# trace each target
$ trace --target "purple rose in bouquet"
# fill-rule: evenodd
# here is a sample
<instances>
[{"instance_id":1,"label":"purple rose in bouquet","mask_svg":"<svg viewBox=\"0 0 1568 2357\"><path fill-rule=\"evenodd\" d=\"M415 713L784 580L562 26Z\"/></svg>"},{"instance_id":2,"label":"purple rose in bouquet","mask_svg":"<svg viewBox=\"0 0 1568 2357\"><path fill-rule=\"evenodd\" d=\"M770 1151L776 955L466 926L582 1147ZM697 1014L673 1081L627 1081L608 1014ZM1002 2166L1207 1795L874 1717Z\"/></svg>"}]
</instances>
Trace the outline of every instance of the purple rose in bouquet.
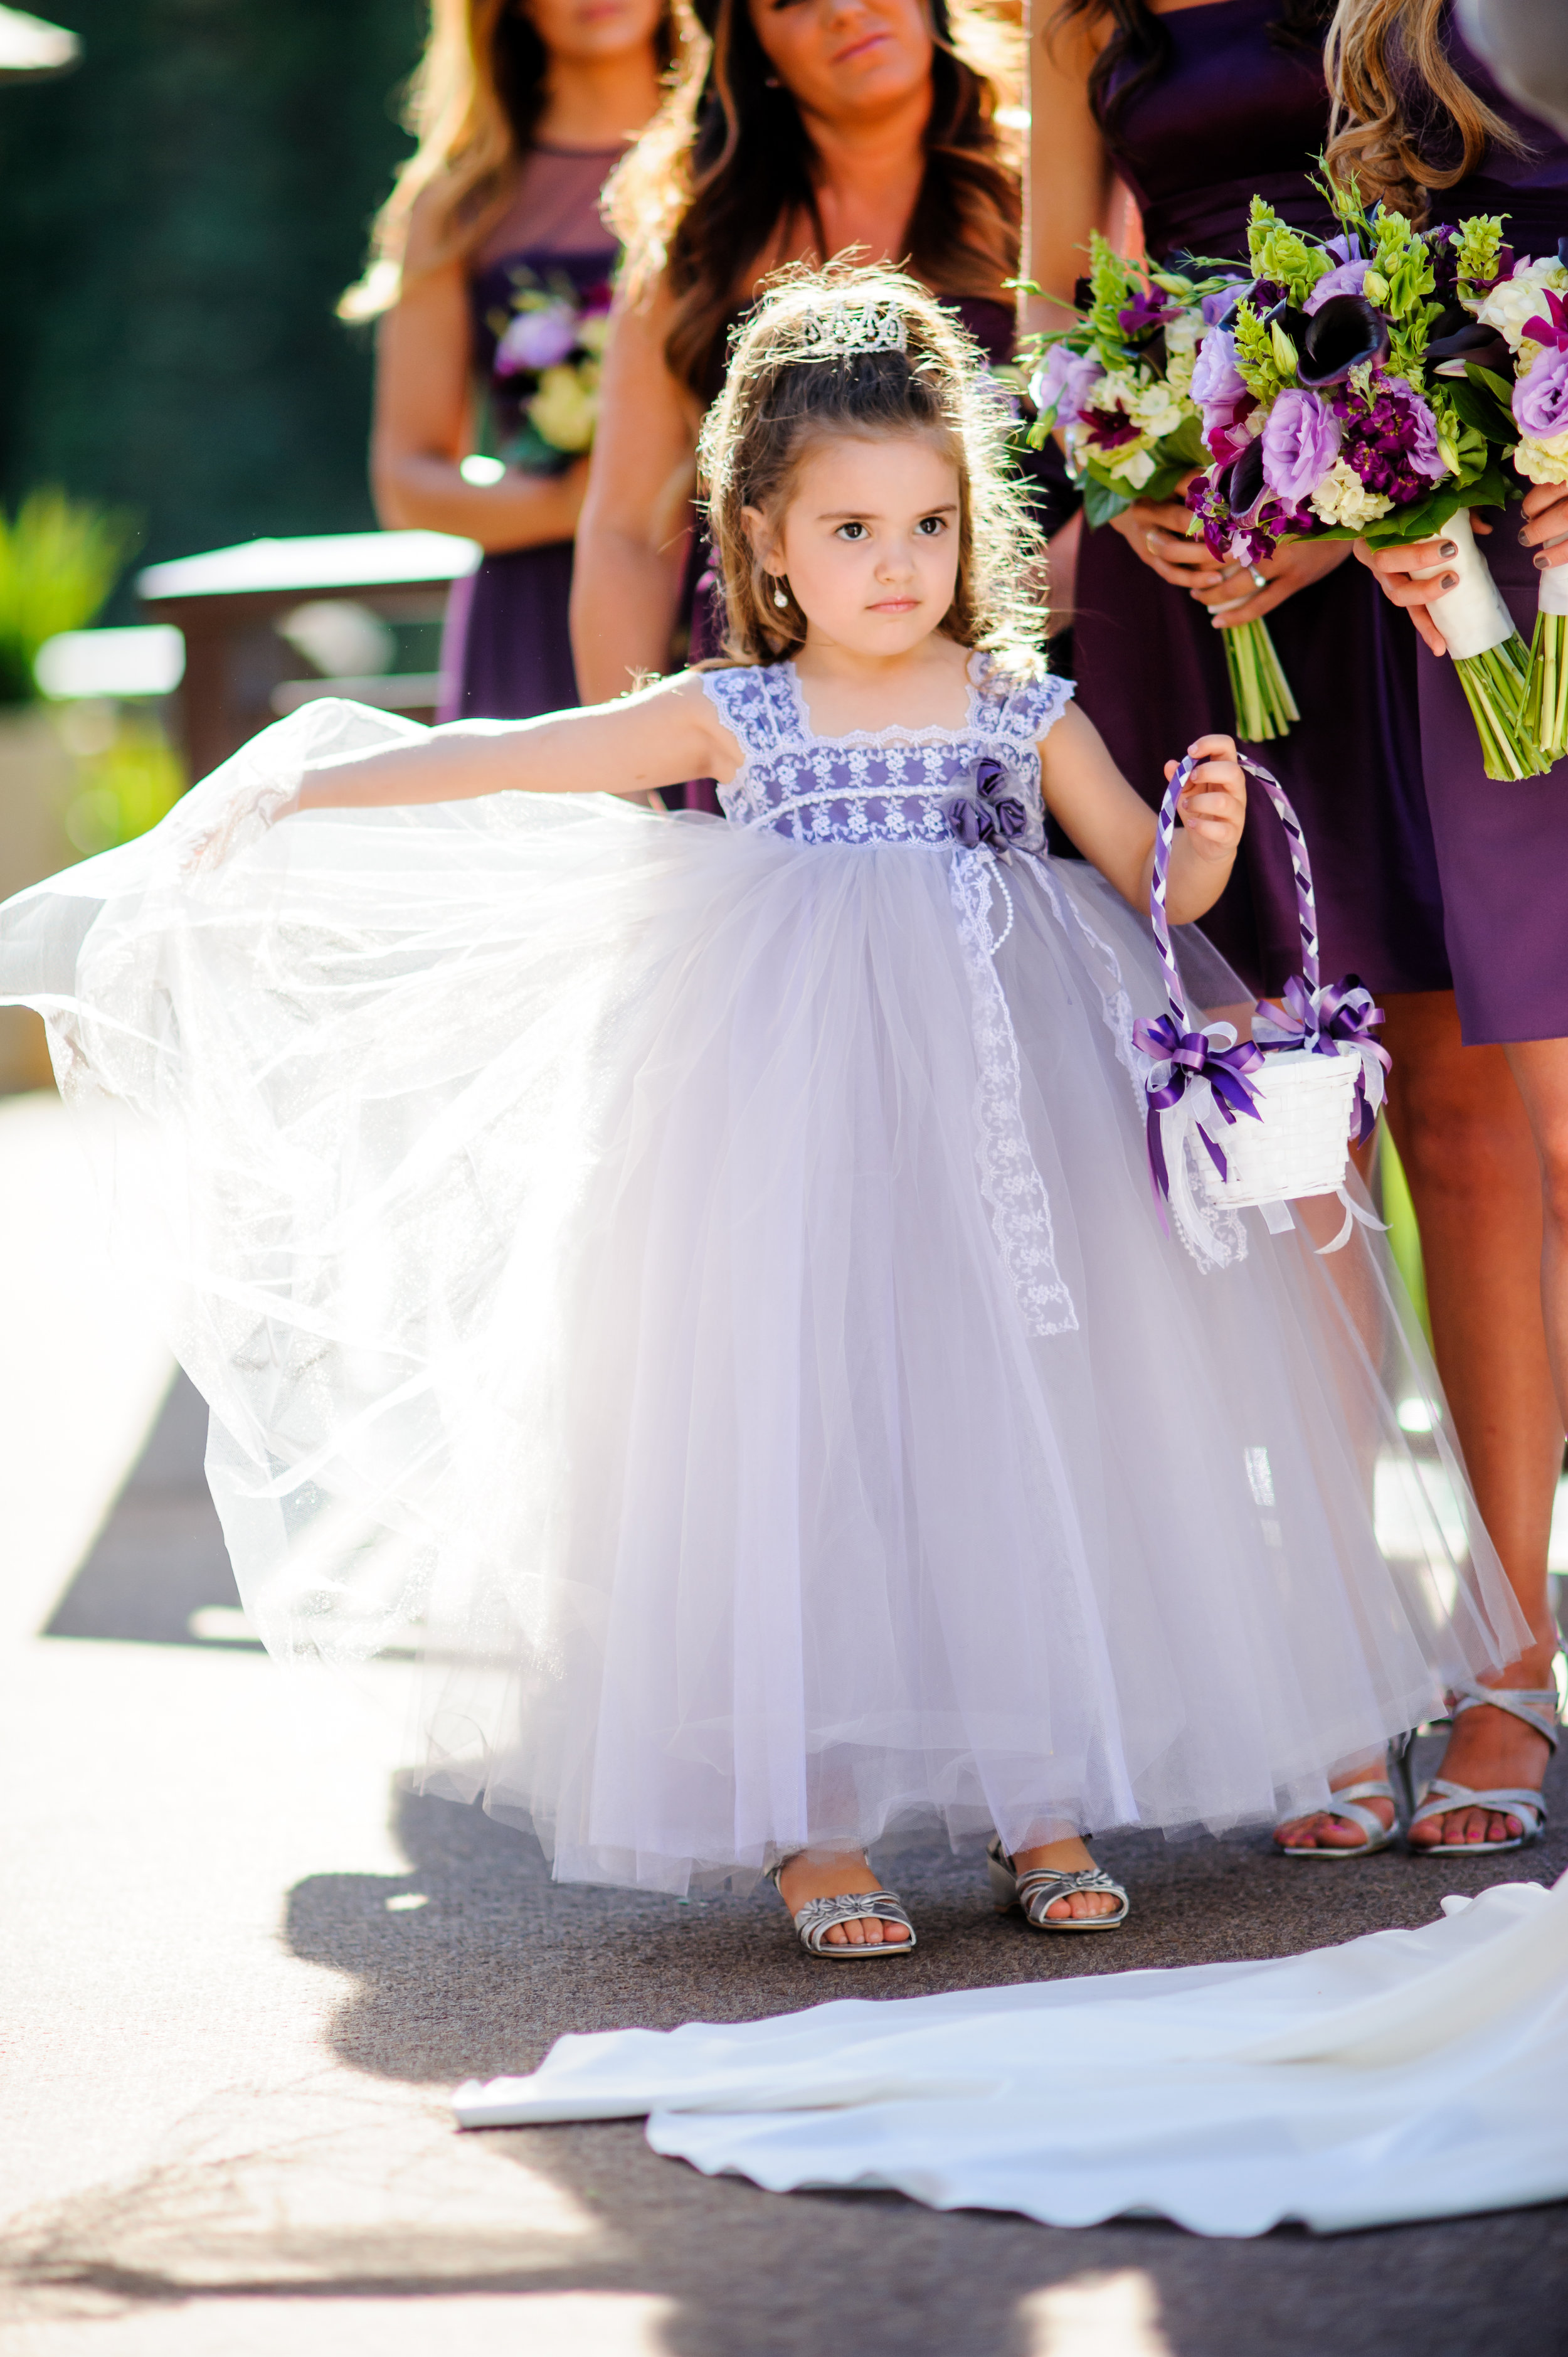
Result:
<instances>
[{"instance_id":1,"label":"purple rose in bouquet","mask_svg":"<svg viewBox=\"0 0 1568 2357\"><path fill-rule=\"evenodd\" d=\"M1343 430L1331 407L1316 393L1288 390L1282 393L1273 405L1262 437L1262 473L1267 485L1292 509L1304 507L1313 490L1332 467L1339 452Z\"/></svg>"},{"instance_id":2,"label":"purple rose in bouquet","mask_svg":"<svg viewBox=\"0 0 1568 2357\"><path fill-rule=\"evenodd\" d=\"M523 311L515 316L499 340L494 365L496 375L504 376L541 371L559 364L573 350L578 339L578 323L573 312L564 305L551 304L547 307Z\"/></svg>"},{"instance_id":3,"label":"purple rose in bouquet","mask_svg":"<svg viewBox=\"0 0 1568 2357\"><path fill-rule=\"evenodd\" d=\"M1308 316L1314 315L1325 303L1340 295L1360 296L1370 264L1366 260L1351 259L1342 263L1321 278L1308 295L1303 307Z\"/></svg>"},{"instance_id":4,"label":"purple rose in bouquet","mask_svg":"<svg viewBox=\"0 0 1568 2357\"><path fill-rule=\"evenodd\" d=\"M1216 459L1224 464L1238 457L1249 436L1240 428L1257 405L1236 365L1234 339L1221 326L1212 325L1198 350L1191 382L1191 394L1201 414L1201 430L1205 443Z\"/></svg>"},{"instance_id":5,"label":"purple rose in bouquet","mask_svg":"<svg viewBox=\"0 0 1568 2357\"><path fill-rule=\"evenodd\" d=\"M1561 347L1544 350L1513 389L1512 417L1522 433L1544 441L1568 431L1568 349Z\"/></svg>"},{"instance_id":6,"label":"purple rose in bouquet","mask_svg":"<svg viewBox=\"0 0 1568 2357\"><path fill-rule=\"evenodd\" d=\"M1064 425L1077 422L1082 417L1085 400L1090 387L1104 372L1097 354L1074 352L1064 342L1052 346L1043 366L1029 384L1030 397L1041 415L1053 415L1057 424Z\"/></svg>"}]
</instances>

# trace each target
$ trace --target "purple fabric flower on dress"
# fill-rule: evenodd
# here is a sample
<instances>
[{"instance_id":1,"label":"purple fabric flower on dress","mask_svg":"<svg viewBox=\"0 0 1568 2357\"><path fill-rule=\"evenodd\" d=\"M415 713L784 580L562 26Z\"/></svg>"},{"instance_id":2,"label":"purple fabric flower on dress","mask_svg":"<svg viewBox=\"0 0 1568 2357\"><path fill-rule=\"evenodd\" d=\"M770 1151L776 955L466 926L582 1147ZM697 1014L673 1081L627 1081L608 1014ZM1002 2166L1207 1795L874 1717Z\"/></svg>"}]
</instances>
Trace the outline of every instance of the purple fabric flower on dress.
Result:
<instances>
[{"instance_id":1,"label":"purple fabric flower on dress","mask_svg":"<svg viewBox=\"0 0 1568 2357\"><path fill-rule=\"evenodd\" d=\"M1368 261L1352 259L1342 263L1318 281L1305 299L1303 308L1307 315L1313 315L1327 301L1339 295L1361 296L1365 279L1370 265Z\"/></svg>"},{"instance_id":2,"label":"purple fabric flower on dress","mask_svg":"<svg viewBox=\"0 0 1568 2357\"><path fill-rule=\"evenodd\" d=\"M1561 347L1545 350L1514 386L1511 413L1522 433L1540 439L1550 439L1568 430L1568 349Z\"/></svg>"},{"instance_id":3,"label":"purple fabric flower on dress","mask_svg":"<svg viewBox=\"0 0 1568 2357\"><path fill-rule=\"evenodd\" d=\"M994 833L992 813L972 798L961 795L948 805L947 817L950 830L965 848L974 850L991 842Z\"/></svg>"},{"instance_id":4,"label":"purple fabric flower on dress","mask_svg":"<svg viewBox=\"0 0 1568 2357\"><path fill-rule=\"evenodd\" d=\"M1029 389L1031 400L1041 415L1054 415L1054 422L1064 425L1077 422L1082 414L1083 404L1090 387L1104 372L1097 355L1076 353L1060 342L1051 348L1041 369L1032 380Z\"/></svg>"},{"instance_id":5,"label":"purple fabric flower on dress","mask_svg":"<svg viewBox=\"0 0 1568 2357\"><path fill-rule=\"evenodd\" d=\"M573 350L578 338L575 316L563 305L520 313L511 320L498 343L494 365L496 374L502 376L541 371L558 364Z\"/></svg>"},{"instance_id":6,"label":"purple fabric flower on dress","mask_svg":"<svg viewBox=\"0 0 1568 2357\"><path fill-rule=\"evenodd\" d=\"M1316 393L1288 390L1282 392L1272 407L1262 438L1263 477L1269 487L1292 508L1302 506L1337 457L1343 432L1332 409Z\"/></svg>"}]
</instances>

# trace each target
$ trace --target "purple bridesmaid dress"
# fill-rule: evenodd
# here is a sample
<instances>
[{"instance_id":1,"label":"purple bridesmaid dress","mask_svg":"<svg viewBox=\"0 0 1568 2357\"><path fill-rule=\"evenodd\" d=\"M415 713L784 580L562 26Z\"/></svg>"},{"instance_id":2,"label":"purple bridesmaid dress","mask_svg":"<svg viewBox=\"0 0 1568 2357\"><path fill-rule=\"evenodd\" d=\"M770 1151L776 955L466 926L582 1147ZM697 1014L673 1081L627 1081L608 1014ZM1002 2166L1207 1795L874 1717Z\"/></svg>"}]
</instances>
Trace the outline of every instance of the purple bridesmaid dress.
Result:
<instances>
[{"instance_id":1,"label":"purple bridesmaid dress","mask_svg":"<svg viewBox=\"0 0 1568 2357\"><path fill-rule=\"evenodd\" d=\"M600 190L624 149L559 149L541 145L529 151L511 205L474 256L469 279L477 397L486 404L491 447L502 456L520 427L518 382L495 371L499 331L512 313L515 295L525 290L557 290L580 301L608 284L618 252L598 214ZM441 718L521 718L575 705L579 702L568 629L574 544L567 540L486 555L475 574L456 587L448 607L442 668L452 684Z\"/></svg>"},{"instance_id":2,"label":"purple bridesmaid dress","mask_svg":"<svg viewBox=\"0 0 1568 2357\"><path fill-rule=\"evenodd\" d=\"M1296 805L1312 854L1326 975L1355 972L1377 994L1448 987L1438 868L1422 787L1413 634L1354 558L1270 614L1268 624L1303 716L1287 737L1256 748ZM1327 136L1328 101L1318 59L1270 38L1278 0L1213 0L1161 16L1172 48L1165 71L1132 99L1113 124L1115 160L1141 206L1149 251L1244 258L1248 201L1257 192L1298 227L1332 226L1307 178ZM1162 582L1113 529L1086 533L1080 550L1075 639L1079 697L1129 780L1153 802L1163 791L1163 764L1203 731L1232 727L1232 706L1220 637L1190 594ZM1294 896L1283 834L1259 790L1253 789L1242 859L1204 931L1255 990L1277 990L1301 963Z\"/></svg>"},{"instance_id":3,"label":"purple bridesmaid dress","mask_svg":"<svg viewBox=\"0 0 1568 2357\"><path fill-rule=\"evenodd\" d=\"M1417 640L1422 753L1444 899L1448 943L1465 1042L1474 1045L1568 1037L1568 926L1563 901L1568 869L1568 762L1558 762L1545 777L1511 783L1486 779L1472 721L1451 662L1434 657ZM1550 256L1568 231L1568 145L1548 126L1521 113L1451 26L1447 36L1452 60L1469 86L1527 142L1522 156L1488 148L1476 172L1432 199L1433 219L1455 221L1477 213L1509 215L1506 235L1518 255ZM1531 550L1520 545L1520 505L1487 516L1495 529L1480 544L1527 646L1534 630L1538 577ZM1425 152L1441 167L1460 160L1434 135Z\"/></svg>"}]
</instances>

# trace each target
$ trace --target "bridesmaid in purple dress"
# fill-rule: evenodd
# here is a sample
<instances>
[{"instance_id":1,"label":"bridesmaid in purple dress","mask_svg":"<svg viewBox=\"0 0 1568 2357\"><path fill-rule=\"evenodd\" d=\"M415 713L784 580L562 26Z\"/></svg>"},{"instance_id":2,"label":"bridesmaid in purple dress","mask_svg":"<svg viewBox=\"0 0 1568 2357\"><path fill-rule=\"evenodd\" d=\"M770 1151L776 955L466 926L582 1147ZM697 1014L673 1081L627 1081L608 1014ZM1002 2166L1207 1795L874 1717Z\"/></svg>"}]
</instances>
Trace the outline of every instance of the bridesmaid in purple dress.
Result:
<instances>
[{"instance_id":1,"label":"bridesmaid in purple dress","mask_svg":"<svg viewBox=\"0 0 1568 2357\"><path fill-rule=\"evenodd\" d=\"M1287 739L1259 748L1299 808L1314 856L1326 973L1358 972L1386 1008L1394 1066L1389 1114L1420 1220L1435 1355L1485 1521L1533 1626L1544 1609L1546 1552L1562 1437L1538 1307L1539 1186L1529 1127L1500 1050L1463 1047L1452 992L1438 865L1423 787L1415 650L1401 643L1344 543L1288 546L1253 573L1216 565L1187 533L1183 507L1136 502L1114 525L1086 535L1079 559L1076 636L1079 695L1129 777L1152 797L1159 791L1158 741L1217 725L1230 701L1216 623L1266 618L1304 716ZM1329 225L1307 177L1328 136L1329 101L1321 51L1332 7L1319 0L1068 0L1036 40L1032 55L1031 274L1047 296L1066 297L1118 174L1140 200L1151 251L1244 255L1247 205L1255 191L1300 226ZM1277 988L1298 962L1290 872L1277 824L1254 804L1243 876L1204 926L1253 986ZM1360 1850L1395 1814L1387 1792L1361 1794L1358 1813L1281 1828L1285 1846L1316 1854ZM1347 1763L1336 1789L1380 1781L1376 1763ZM1439 0L1369 0L1388 17ZM1509 1677L1530 1685L1530 1657Z\"/></svg>"},{"instance_id":2,"label":"bridesmaid in purple dress","mask_svg":"<svg viewBox=\"0 0 1568 2357\"><path fill-rule=\"evenodd\" d=\"M578 701L567 629L574 534L586 476L598 365L618 249L598 211L603 183L658 103L660 76L674 61L673 0L439 0L418 89L421 140L379 222L376 261L342 307L349 317L381 316L371 474L381 522L456 533L480 543L479 570L456 588L449 607L443 666L450 683L442 717L524 717Z\"/></svg>"},{"instance_id":3,"label":"bridesmaid in purple dress","mask_svg":"<svg viewBox=\"0 0 1568 2357\"><path fill-rule=\"evenodd\" d=\"M1441 564L1441 545L1363 555L1395 603L1408 607L1428 647L1418 658L1422 755L1444 899L1446 931L1464 1036L1477 1054L1505 1055L1522 1098L1540 1157L1544 1205L1524 1226L1532 1241L1544 1233L1542 1292L1559 1409L1552 1436L1555 1456L1568 1413L1568 933L1563 898L1568 868L1568 762L1519 784L1487 780L1461 689L1423 605L1443 585L1412 582L1412 568ZM1355 173L1365 190L1426 221L1505 212L1516 253L1550 257L1568 234L1568 142L1512 103L1469 47L1444 0L1344 0L1334 27L1340 91L1350 121L1331 152L1337 170ZM1542 1578L1531 1592L1516 1581L1538 1641L1500 1681L1529 1717L1490 1706L1469 1708L1456 1720L1441 1774L1474 1799L1469 1805L1436 1810L1412 1829L1412 1846L1514 1846L1530 1827L1507 1800L1540 1789L1556 1714L1552 1666L1557 1644ZM1487 562L1527 644L1533 631L1539 566L1568 562L1568 490L1541 485L1488 519Z\"/></svg>"}]
</instances>

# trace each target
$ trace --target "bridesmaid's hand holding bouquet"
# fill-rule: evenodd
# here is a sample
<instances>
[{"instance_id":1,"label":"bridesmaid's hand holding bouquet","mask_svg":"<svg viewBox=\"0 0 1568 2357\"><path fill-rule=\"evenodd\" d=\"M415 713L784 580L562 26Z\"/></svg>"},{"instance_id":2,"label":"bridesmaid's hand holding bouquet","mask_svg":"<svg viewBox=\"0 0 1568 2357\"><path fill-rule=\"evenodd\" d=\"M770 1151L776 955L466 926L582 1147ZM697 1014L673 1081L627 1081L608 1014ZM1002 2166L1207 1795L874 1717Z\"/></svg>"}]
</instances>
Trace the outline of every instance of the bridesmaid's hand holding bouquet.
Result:
<instances>
[{"instance_id":1,"label":"bridesmaid's hand holding bouquet","mask_svg":"<svg viewBox=\"0 0 1568 2357\"><path fill-rule=\"evenodd\" d=\"M1070 469L1083 488L1085 520L1091 529L1117 522L1135 509L1142 522L1142 554L1163 578L1208 602L1233 567L1206 565L1201 554L1159 528L1184 520L1187 511L1169 508L1209 455L1202 441L1199 400L1204 344L1213 320L1232 303L1236 290L1234 264L1194 263L1192 274L1126 257L1096 233L1091 240L1090 275L1079 283L1079 315L1071 327L1041 336L1033 348L1030 394L1039 415L1028 436L1036 447L1052 429L1060 431ZM1251 742L1282 737L1299 715L1268 632L1259 619L1223 622L1239 736Z\"/></svg>"}]
</instances>

